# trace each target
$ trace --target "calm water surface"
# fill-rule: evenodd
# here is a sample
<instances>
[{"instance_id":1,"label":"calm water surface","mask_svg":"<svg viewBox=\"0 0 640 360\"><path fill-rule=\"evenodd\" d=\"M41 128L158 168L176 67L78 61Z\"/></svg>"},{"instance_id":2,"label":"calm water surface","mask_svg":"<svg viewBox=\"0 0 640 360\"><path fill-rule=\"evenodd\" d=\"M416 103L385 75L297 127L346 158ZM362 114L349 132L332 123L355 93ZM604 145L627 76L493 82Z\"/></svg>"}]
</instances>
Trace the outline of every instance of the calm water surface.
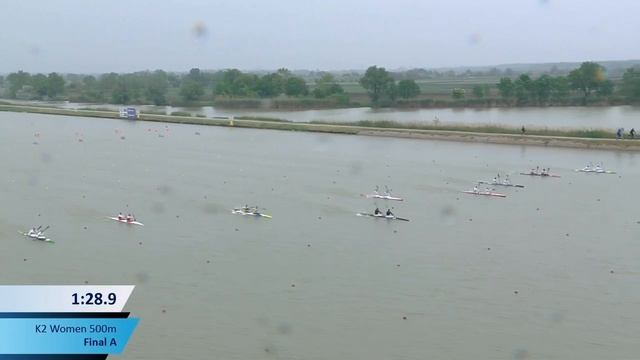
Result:
<instances>
[{"instance_id":1,"label":"calm water surface","mask_svg":"<svg viewBox=\"0 0 640 360\"><path fill-rule=\"evenodd\" d=\"M640 350L638 342L640 291L640 217L635 196L640 179L639 154L629 153L475 144L192 126L0 112L0 272L4 284L133 284L137 286L126 308L142 319L122 359L612 359L636 358ZM508 198L482 198L461 194L477 181L493 177L500 170L526 189L501 189ZM16 233L35 224L50 224L54 245L28 241ZM388 184L406 202L376 202L360 196L375 186ZM263 205L273 220L233 216L229 209L245 203ZM392 205L396 214L412 221L396 222L354 216L358 211L370 211ZM572 171L590 161L601 161L617 175L589 175ZM544 179L521 176L517 172L537 166L550 166L562 179ZM146 227L134 227L104 219L120 211L135 213Z\"/></svg>"}]
</instances>

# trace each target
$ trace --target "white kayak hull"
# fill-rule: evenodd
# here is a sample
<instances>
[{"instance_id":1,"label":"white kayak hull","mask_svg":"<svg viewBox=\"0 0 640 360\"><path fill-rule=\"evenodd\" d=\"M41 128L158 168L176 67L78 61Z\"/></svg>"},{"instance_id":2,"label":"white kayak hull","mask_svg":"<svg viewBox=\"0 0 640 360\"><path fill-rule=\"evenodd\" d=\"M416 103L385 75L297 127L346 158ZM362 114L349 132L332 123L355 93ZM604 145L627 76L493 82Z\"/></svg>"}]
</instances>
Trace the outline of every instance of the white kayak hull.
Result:
<instances>
[{"instance_id":1,"label":"white kayak hull","mask_svg":"<svg viewBox=\"0 0 640 360\"><path fill-rule=\"evenodd\" d=\"M533 173L531 173L531 172L529 173L520 173L520 175L534 176L545 177L551 177L558 178L562 177L560 175L552 174Z\"/></svg>"},{"instance_id":2,"label":"white kayak hull","mask_svg":"<svg viewBox=\"0 0 640 360\"><path fill-rule=\"evenodd\" d=\"M379 199L397 201L402 201L405 199L398 197L396 197L388 195L370 194L369 194L364 195L368 198L372 198Z\"/></svg>"},{"instance_id":3,"label":"white kayak hull","mask_svg":"<svg viewBox=\"0 0 640 360\"><path fill-rule=\"evenodd\" d=\"M477 183L483 184L495 186L514 187L520 188L524 188L526 186L518 184L503 183L493 182L484 181L480 181Z\"/></svg>"},{"instance_id":4,"label":"white kayak hull","mask_svg":"<svg viewBox=\"0 0 640 360\"><path fill-rule=\"evenodd\" d=\"M125 219L119 219L116 217L108 217L109 219L123 223L135 225L144 226L144 224L137 221L128 221Z\"/></svg>"},{"instance_id":5,"label":"white kayak hull","mask_svg":"<svg viewBox=\"0 0 640 360\"><path fill-rule=\"evenodd\" d=\"M247 212L241 209L233 209L232 212L232 214L237 214L245 216L252 216L263 217L271 219L273 217L270 215L257 212Z\"/></svg>"},{"instance_id":6,"label":"white kayak hull","mask_svg":"<svg viewBox=\"0 0 640 360\"><path fill-rule=\"evenodd\" d=\"M616 174L616 172L614 171L609 171L601 169L600 170L594 169L589 169L583 168L585 169L577 169L574 171L579 172L591 173L600 174Z\"/></svg>"},{"instance_id":7,"label":"white kayak hull","mask_svg":"<svg viewBox=\"0 0 640 360\"><path fill-rule=\"evenodd\" d=\"M35 234L31 234L22 232L17 232L20 234L34 240L40 241L53 243L54 241L49 238L45 237L47 236L41 235L39 236Z\"/></svg>"},{"instance_id":8,"label":"white kayak hull","mask_svg":"<svg viewBox=\"0 0 640 360\"><path fill-rule=\"evenodd\" d=\"M482 191L477 192L470 190L468 191L463 191L463 193L474 195L486 196L499 197L505 198L506 196L507 195L498 193Z\"/></svg>"},{"instance_id":9,"label":"white kayak hull","mask_svg":"<svg viewBox=\"0 0 640 360\"><path fill-rule=\"evenodd\" d=\"M362 216L378 218L382 218L390 220L409 221L409 219L397 217L398 216L388 216L384 214L379 214L379 215L368 213L356 213L357 216Z\"/></svg>"}]
</instances>

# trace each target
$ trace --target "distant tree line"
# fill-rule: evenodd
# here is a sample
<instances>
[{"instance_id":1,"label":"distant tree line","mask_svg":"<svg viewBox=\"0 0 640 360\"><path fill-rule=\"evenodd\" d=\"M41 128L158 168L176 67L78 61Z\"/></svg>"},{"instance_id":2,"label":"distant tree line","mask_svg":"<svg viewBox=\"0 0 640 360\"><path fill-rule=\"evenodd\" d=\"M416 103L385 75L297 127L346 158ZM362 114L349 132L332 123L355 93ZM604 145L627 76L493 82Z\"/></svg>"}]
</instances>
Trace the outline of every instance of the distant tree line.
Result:
<instances>
[{"instance_id":1,"label":"distant tree line","mask_svg":"<svg viewBox=\"0 0 640 360\"><path fill-rule=\"evenodd\" d=\"M7 90L9 98L24 98L39 99L54 98L64 92L65 81L63 77L54 72L47 75L43 74L38 74L32 75L26 72L21 71L9 74L0 84L8 83Z\"/></svg>"},{"instance_id":2,"label":"distant tree line","mask_svg":"<svg viewBox=\"0 0 640 360\"><path fill-rule=\"evenodd\" d=\"M273 72L243 72L237 69L209 72L194 68L186 73L171 73L160 70L121 74L111 73L97 75L61 74L31 74L20 70L0 77L0 96L13 99L38 100L65 100L96 103L176 105L196 104L203 105L213 100L241 104L260 104L255 99L277 99L273 102L290 106L316 106L321 103L343 106L352 105L349 98L365 91L373 106L448 106L481 105L486 106L571 105L588 104L596 102L614 104L640 102L640 68L634 67L622 71L618 69L618 77L613 80L603 66L594 62L584 62L578 68L555 75L547 73L537 76L501 71L509 76L487 78L470 78L464 81L437 82L457 88L441 87L438 92L423 94L416 79L432 76L439 76L447 73L421 69L414 69L401 72L389 72L384 67L372 66L362 72L291 71L283 68ZM469 70L465 76L473 76ZM349 93L343 86L349 86Z\"/></svg>"},{"instance_id":3,"label":"distant tree line","mask_svg":"<svg viewBox=\"0 0 640 360\"><path fill-rule=\"evenodd\" d=\"M70 100L82 102L125 104L149 104L164 105L170 103L186 103L209 100L215 97L240 98L273 98L283 95L291 97L312 97L321 99L339 96L346 97L345 91L330 73L326 73L312 84L312 90L303 78L296 76L286 69L280 69L275 72L261 75L246 73L233 69L215 72L204 72L195 67L185 74L168 73L162 70L138 72L125 74L109 73L96 76L68 74L66 79L56 73L46 74L31 74L21 71L11 74L0 80L0 87L5 88L4 96L13 99L38 100Z\"/></svg>"},{"instance_id":4,"label":"distant tree line","mask_svg":"<svg viewBox=\"0 0 640 360\"><path fill-rule=\"evenodd\" d=\"M612 95L620 95L628 103L634 103L640 101L640 70L632 68L626 70L618 86L612 81L607 78L605 68L596 62L583 62L580 67L569 72L567 76L553 76L545 74L534 79L529 74L522 74L514 79L503 76L495 86L498 94L507 104L522 105L546 105L570 103L574 99L579 99L581 104L587 104L596 100L605 100ZM482 85L475 85L472 89L473 96L477 99L482 99L491 95L491 85L486 84ZM457 88L451 91L452 98L458 100L466 98L466 90Z\"/></svg>"},{"instance_id":5,"label":"distant tree line","mask_svg":"<svg viewBox=\"0 0 640 360\"><path fill-rule=\"evenodd\" d=\"M365 73L360 79L359 83L367 92L373 105L389 105L394 103L398 97L405 99L414 98L420 94L420 88L414 80L404 79L397 82L392 76L384 67L370 66Z\"/></svg>"}]
</instances>

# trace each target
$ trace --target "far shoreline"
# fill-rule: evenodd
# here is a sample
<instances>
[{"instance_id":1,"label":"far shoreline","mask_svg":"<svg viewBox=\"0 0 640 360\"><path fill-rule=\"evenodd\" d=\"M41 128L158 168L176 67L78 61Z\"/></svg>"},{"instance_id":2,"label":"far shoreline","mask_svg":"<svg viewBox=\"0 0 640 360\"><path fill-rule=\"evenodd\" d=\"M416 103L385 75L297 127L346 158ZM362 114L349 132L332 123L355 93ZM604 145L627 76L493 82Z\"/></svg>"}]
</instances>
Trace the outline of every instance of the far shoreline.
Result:
<instances>
[{"instance_id":1,"label":"far shoreline","mask_svg":"<svg viewBox=\"0 0 640 360\"><path fill-rule=\"evenodd\" d=\"M599 137L583 137L572 135L572 131L551 130L555 135L525 134L525 135L514 133L516 129L495 127L486 128L491 131L481 131L483 127L459 126L447 126L447 129L434 129L401 127L393 127L393 122L384 126L364 126L360 124L292 122L273 119L261 119L248 117L225 119L174 115L147 114L141 113L137 121L144 121L227 127L262 129L289 131L299 131L323 133L417 139L513 145L522 145L603 150L632 151L640 151L640 138L619 140L606 137L608 133L595 135ZM55 115L104 118L131 121L119 117L119 113L115 111L83 110L72 110L38 106L0 105L0 111L13 112L20 112Z\"/></svg>"}]
</instances>

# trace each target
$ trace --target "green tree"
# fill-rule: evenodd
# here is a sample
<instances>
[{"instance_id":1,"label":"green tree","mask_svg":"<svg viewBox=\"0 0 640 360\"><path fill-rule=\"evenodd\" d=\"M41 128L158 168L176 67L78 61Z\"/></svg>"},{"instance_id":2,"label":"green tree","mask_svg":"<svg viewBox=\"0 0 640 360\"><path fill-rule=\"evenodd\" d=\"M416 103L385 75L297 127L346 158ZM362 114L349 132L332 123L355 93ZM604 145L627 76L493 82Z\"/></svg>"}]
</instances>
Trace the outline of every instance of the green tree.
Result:
<instances>
[{"instance_id":1,"label":"green tree","mask_svg":"<svg viewBox=\"0 0 640 360\"><path fill-rule=\"evenodd\" d=\"M265 98L272 97L276 97L283 92L283 85L282 76L277 73L273 73L262 76L258 79L256 86L256 91L259 96Z\"/></svg>"},{"instance_id":2,"label":"green tree","mask_svg":"<svg viewBox=\"0 0 640 360\"><path fill-rule=\"evenodd\" d=\"M420 88L414 80L402 80L398 82L397 87L398 97L406 99L413 98L417 97L420 93Z\"/></svg>"},{"instance_id":3,"label":"green tree","mask_svg":"<svg viewBox=\"0 0 640 360\"><path fill-rule=\"evenodd\" d=\"M52 73L48 74L47 79L47 94L49 98L55 98L56 96L64 93L65 81L63 77L53 71Z\"/></svg>"},{"instance_id":4,"label":"green tree","mask_svg":"<svg viewBox=\"0 0 640 360\"><path fill-rule=\"evenodd\" d=\"M48 91L48 80L46 75L42 74L36 74L31 77L29 82L32 87L34 92L38 99L43 99L47 95Z\"/></svg>"},{"instance_id":5,"label":"green tree","mask_svg":"<svg viewBox=\"0 0 640 360\"><path fill-rule=\"evenodd\" d=\"M195 101L200 99L204 94L204 88L202 84L195 80L191 79L186 79L182 84L179 91L180 96L182 96L184 100L189 101Z\"/></svg>"},{"instance_id":6,"label":"green tree","mask_svg":"<svg viewBox=\"0 0 640 360\"><path fill-rule=\"evenodd\" d=\"M165 71L160 70L156 70L152 74L148 74L145 89L145 97L156 105L166 105L166 95L168 91L169 85L168 77Z\"/></svg>"},{"instance_id":7,"label":"green tree","mask_svg":"<svg viewBox=\"0 0 640 360\"><path fill-rule=\"evenodd\" d=\"M640 69L629 68L624 73L621 86L622 94L627 97L630 101L635 102L640 101Z\"/></svg>"},{"instance_id":8,"label":"green tree","mask_svg":"<svg viewBox=\"0 0 640 360\"><path fill-rule=\"evenodd\" d=\"M568 98L569 94L569 83L567 78L563 76L559 76L551 78L551 98L556 102L564 100Z\"/></svg>"},{"instance_id":9,"label":"green tree","mask_svg":"<svg viewBox=\"0 0 640 360\"><path fill-rule=\"evenodd\" d=\"M242 72L236 69L224 70L215 83L214 93L217 95L225 95L230 97L239 96L237 97L255 96L258 81L258 77L255 75L242 73Z\"/></svg>"},{"instance_id":10,"label":"green tree","mask_svg":"<svg viewBox=\"0 0 640 360\"><path fill-rule=\"evenodd\" d=\"M385 87L383 89L383 93L386 97L386 98L392 102L395 101L398 95L398 88L394 80L391 82L387 83Z\"/></svg>"},{"instance_id":11,"label":"green tree","mask_svg":"<svg viewBox=\"0 0 640 360\"><path fill-rule=\"evenodd\" d=\"M507 77L502 77L497 85L497 87L501 97L505 99L509 99L513 97L514 93L514 84L511 79Z\"/></svg>"},{"instance_id":12,"label":"green tree","mask_svg":"<svg viewBox=\"0 0 640 360\"><path fill-rule=\"evenodd\" d=\"M515 80L514 85L515 95L519 103L523 103L528 101L531 97L533 92L533 82L530 77L530 76L526 74L522 74Z\"/></svg>"},{"instance_id":13,"label":"green tree","mask_svg":"<svg viewBox=\"0 0 640 360\"><path fill-rule=\"evenodd\" d=\"M483 98L485 95L485 87L481 85L475 85L472 89L473 95L477 98Z\"/></svg>"},{"instance_id":14,"label":"green tree","mask_svg":"<svg viewBox=\"0 0 640 360\"><path fill-rule=\"evenodd\" d=\"M550 98L552 90L552 77L546 74L541 76L532 83L532 87L533 93L536 99L539 104L544 104L548 102Z\"/></svg>"},{"instance_id":15,"label":"green tree","mask_svg":"<svg viewBox=\"0 0 640 360\"><path fill-rule=\"evenodd\" d=\"M325 73L321 78L316 81L313 91L314 96L317 98L325 98L337 94L339 95L344 94L344 89L336 81L333 75L329 73Z\"/></svg>"},{"instance_id":16,"label":"green tree","mask_svg":"<svg viewBox=\"0 0 640 360\"><path fill-rule=\"evenodd\" d=\"M238 91L235 89L236 81L242 74L242 72L236 69L224 70L221 77L215 84L214 93L220 95L234 96L238 94Z\"/></svg>"},{"instance_id":17,"label":"green tree","mask_svg":"<svg viewBox=\"0 0 640 360\"><path fill-rule=\"evenodd\" d=\"M592 92L597 90L605 83L605 69L600 64L593 62L583 62L579 68L571 71L568 76L569 83L572 89L575 89L583 93L583 102L585 103Z\"/></svg>"},{"instance_id":18,"label":"green tree","mask_svg":"<svg viewBox=\"0 0 640 360\"><path fill-rule=\"evenodd\" d=\"M376 105L382 97L389 94L385 93L396 87L389 85L394 84L394 80L384 67L371 66L366 71L364 75L360 80L360 84L367 90L372 102Z\"/></svg>"},{"instance_id":19,"label":"green tree","mask_svg":"<svg viewBox=\"0 0 640 360\"><path fill-rule=\"evenodd\" d=\"M6 79L9 84L8 90L10 98L15 98L18 91L22 89L23 86L29 85L31 79L31 75L27 72L19 71L16 73L10 73Z\"/></svg>"},{"instance_id":20,"label":"green tree","mask_svg":"<svg viewBox=\"0 0 640 360\"><path fill-rule=\"evenodd\" d=\"M305 96L309 94L308 88L306 83L303 78L292 76L287 78L285 83L284 90L285 94L289 96Z\"/></svg>"},{"instance_id":21,"label":"green tree","mask_svg":"<svg viewBox=\"0 0 640 360\"><path fill-rule=\"evenodd\" d=\"M604 80L599 86L596 90L596 94L599 96L608 96L612 94L613 94L614 86L613 82L609 80Z\"/></svg>"},{"instance_id":22,"label":"green tree","mask_svg":"<svg viewBox=\"0 0 640 360\"><path fill-rule=\"evenodd\" d=\"M123 78L118 78L114 88L111 94L111 99L112 103L117 104L126 104L130 103L132 96L131 92Z\"/></svg>"}]
</instances>

